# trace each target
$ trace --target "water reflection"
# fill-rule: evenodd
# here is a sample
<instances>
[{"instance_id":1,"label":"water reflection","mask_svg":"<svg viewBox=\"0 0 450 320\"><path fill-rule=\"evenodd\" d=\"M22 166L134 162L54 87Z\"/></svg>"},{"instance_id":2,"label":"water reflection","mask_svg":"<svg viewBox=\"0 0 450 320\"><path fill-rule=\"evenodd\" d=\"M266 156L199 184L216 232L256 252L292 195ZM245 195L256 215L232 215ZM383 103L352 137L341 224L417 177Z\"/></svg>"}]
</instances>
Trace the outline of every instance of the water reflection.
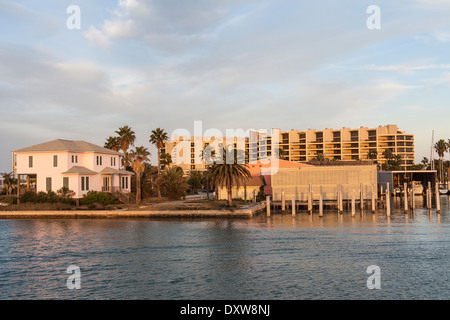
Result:
<instances>
[{"instance_id":1,"label":"water reflection","mask_svg":"<svg viewBox=\"0 0 450 320\"><path fill-rule=\"evenodd\" d=\"M390 217L382 207L373 213L369 210L358 211L354 217L347 211L340 215L333 209L324 210L324 217L319 217L317 212L310 214L298 210L295 216L274 210L269 218L263 213L249 219L99 220L0 220L0 298L63 299L289 299L351 298L355 299L448 298L450 278L448 274L450 241L448 201L443 203L441 213L418 206L406 213L394 199ZM383 290L376 292L365 289L366 267L373 264L379 265L384 275ZM73 264L79 265L82 272L82 289L75 291L66 289L66 268Z\"/></svg>"}]
</instances>

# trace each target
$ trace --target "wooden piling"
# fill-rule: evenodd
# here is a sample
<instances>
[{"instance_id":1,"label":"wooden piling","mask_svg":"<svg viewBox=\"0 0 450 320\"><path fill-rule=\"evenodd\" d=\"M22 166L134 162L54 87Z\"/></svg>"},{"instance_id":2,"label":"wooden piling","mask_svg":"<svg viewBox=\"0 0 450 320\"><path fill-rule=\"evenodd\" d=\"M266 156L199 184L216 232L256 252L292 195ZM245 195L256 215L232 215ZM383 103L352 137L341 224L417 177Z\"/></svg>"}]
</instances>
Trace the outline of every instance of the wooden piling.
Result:
<instances>
[{"instance_id":1,"label":"wooden piling","mask_svg":"<svg viewBox=\"0 0 450 320\"><path fill-rule=\"evenodd\" d=\"M356 195L352 194L351 203L351 215L354 216L355 216L356 207L355 200L355 196Z\"/></svg>"},{"instance_id":2,"label":"wooden piling","mask_svg":"<svg viewBox=\"0 0 450 320\"><path fill-rule=\"evenodd\" d=\"M342 185L339 185L339 203L338 205L339 209L339 213L342 213L343 211L343 198Z\"/></svg>"},{"instance_id":3,"label":"wooden piling","mask_svg":"<svg viewBox=\"0 0 450 320\"><path fill-rule=\"evenodd\" d=\"M414 184L412 181L411 192L411 206L412 210L415 210L415 195Z\"/></svg>"},{"instance_id":4,"label":"wooden piling","mask_svg":"<svg viewBox=\"0 0 450 320\"><path fill-rule=\"evenodd\" d=\"M408 192L407 184L408 183L404 182L404 207L405 213L408 212L408 194L407 190Z\"/></svg>"},{"instance_id":5,"label":"wooden piling","mask_svg":"<svg viewBox=\"0 0 450 320\"><path fill-rule=\"evenodd\" d=\"M308 189L308 212L311 214L313 210L311 209L313 209L312 198L312 188L311 184L309 184Z\"/></svg>"},{"instance_id":6,"label":"wooden piling","mask_svg":"<svg viewBox=\"0 0 450 320\"><path fill-rule=\"evenodd\" d=\"M391 211L390 204L390 192L389 183L387 183L386 194L386 210L387 216L390 216Z\"/></svg>"},{"instance_id":7,"label":"wooden piling","mask_svg":"<svg viewBox=\"0 0 450 320\"><path fill-rule=\"evenodd\" d=\"M432 203L431 187L431 182L429 181L428 180L427 196L427 209L431 209L432 206L431 201Z\"/></svg>"},{"instance_id":8,"label":"wooden piling","mask_svg":"<svg viewBox=\"0 0 450 320\"><path fill-rule=\"evenodd\" d=\"M281 208L282 212L285 212L286 207L285 198L285 194L284 190L282 190L281 195Z\"/></svg>"},{"instance_id":9,"label":"wooden piling","mask_svg":"<svg viewBox=\"0 0 450 320\"><path fill-rule=\"evenodd\" d=\"M323 197L321 192L319 195L319 217L322 217L323 215Z\"/></svg>"},{"instance_id":10,"label":"wooden piling","mask_svg":"<svg viewBox=\"0 0 450 320\"><path fill-rule=\"evenodd\" d=\"M375 188L373 183L371 189L372 194L371 195L371 199L372 213L375 213L376 209L375 196Z\"/></svg>"},{"instance_id":11,"label":"wooden piling","mask_svg":"<svg viewBox=\"0 0 450 320\"><path fill-rule=\"evenodd\" d=\"M361 182L360 187L360 209L363 210L364 208L364 196L363 189L363 185Z\"/></svg>"},{"instance_id":12,"label":"wooden piling","mask_svg":"<svg viewBox=\"0 0 450 320\"><path fill-rule=\"evenodd\" d=\"M295 203L296 205L296 199L294 195L292 198L292 216L295 216L296 214L296 208Z\"/></svg>"},{"instance_id":13,"label":"wooden piling","mask_svg":"<svg viewBox=\"0 0 450 320\"><path fill-rule=\"evenodd\" d=\"M271 206L270 201L271 203L270 199L270 196L266 196L266 210L267 216L270 216L271 212L269 211L271 211L270 204Z\"/></svg>"},{"instance_id":14,"label":"wooden piling","mask_svg":"<svg viewBox=\"0 0 450 320\"><path fill-rule=\"evenodd\" d=\"M436 184L435 188L435 192L436 206L436 212L439 213L440 213L440 197L438 185Z\"/></svg>"}]
</instances>

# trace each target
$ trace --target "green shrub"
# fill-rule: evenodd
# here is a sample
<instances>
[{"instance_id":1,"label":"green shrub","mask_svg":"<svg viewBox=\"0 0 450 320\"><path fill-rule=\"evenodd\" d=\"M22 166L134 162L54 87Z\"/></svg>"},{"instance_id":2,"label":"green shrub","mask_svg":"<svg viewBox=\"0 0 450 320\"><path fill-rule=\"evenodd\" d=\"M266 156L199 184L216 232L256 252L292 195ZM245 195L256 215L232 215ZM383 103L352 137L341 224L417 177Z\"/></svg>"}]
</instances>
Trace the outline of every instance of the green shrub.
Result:
<instances>
[{"instance_id":1,"label":"green shrub","mask_svg":"<svg viewBox=\"0 0 450 320\"><path fill-rule=\"evenodd\" d=\"M105 193L93 191L89 191L80 201L80 204L85 205L91 205L95 203L96 203L104 205L109 205L113 204L116 200L114 196L108 193Z\"/></svg>"},{"instance_id":2,"label":"green shrub","mask_svg":"<svg viewBox=\"0 0 450 320\"><path fill-rule=\"evenodd\" d=\"M20 198L21 203L28 203L26 202L32 203L36 202L36 194L34 192L28 191L24 193Z\"/></svg>"},{"instance_id":3,"label":"green shrub","mask_svg":"<svg viewBox=\"0 0 450 320\"><path fill-rule=\"evenodd\" d=\"M42 204L47 203L55 203L72 204L73 202L72 196L74 193L69 190L67 192L63 193L56 194L56 193L52 191L44 192L43 191L36 193L29 191L24 193L20 198L21 203L38 203Z\"/></svg>"}]
</instances>

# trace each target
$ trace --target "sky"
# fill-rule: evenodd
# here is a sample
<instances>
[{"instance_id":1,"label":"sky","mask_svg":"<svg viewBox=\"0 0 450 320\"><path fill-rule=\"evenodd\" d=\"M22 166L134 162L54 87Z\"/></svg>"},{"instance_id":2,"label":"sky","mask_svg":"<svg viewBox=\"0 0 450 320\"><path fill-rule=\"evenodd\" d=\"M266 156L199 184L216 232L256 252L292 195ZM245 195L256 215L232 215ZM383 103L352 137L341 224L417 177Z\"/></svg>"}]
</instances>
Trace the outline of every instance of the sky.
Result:
<instances>
[{"instance_id":1,"label":"sky","mask_svg":"<svg viewBox=\"0 0 450 320\"><path fill-rule=\"evenodd\" d=\"M416 163L430 155L433 130L436 139L450 140L450 0L339 0L302 1L298 0L113 0L22 0L16 1L0 0L0 172L11 172L11 151L28 146L56 139L84 140L100 145L121 126L128 125L137 133L136 145L148 147L154 160L157 152L148 141L151 130L161 127L170 135L177 129L185 129L193 133L194 121L201 121L203 130L216 129L224 133L226 129L308 129L376 127L394 123L402 130L415 135ZM368 28L368 21L373 22L373 11L366 11L372 4L379 7L379 28ZM79 20L68 9L73 4L80 9ZM67 26L72 26L78 20L80 29Z\"/></svg>"}]
</instances>

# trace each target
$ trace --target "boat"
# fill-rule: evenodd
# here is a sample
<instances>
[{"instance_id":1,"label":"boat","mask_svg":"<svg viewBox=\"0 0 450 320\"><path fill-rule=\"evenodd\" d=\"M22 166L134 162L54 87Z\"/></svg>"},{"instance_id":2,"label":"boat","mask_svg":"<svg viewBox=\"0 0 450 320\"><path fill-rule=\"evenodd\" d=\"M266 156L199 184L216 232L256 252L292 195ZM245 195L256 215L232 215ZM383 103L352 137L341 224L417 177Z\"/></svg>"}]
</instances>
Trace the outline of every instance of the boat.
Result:
<instances>
[{"instance_id":1,"label":"boat","mask_svg":"<svg viewBox=\"0 0 450 320\"><path fill-rule=\"evenodd\" d=\"M449 190L447 189L439 189L439 193L442 195L446 195L449 194Z\"/></svg>"},{"instance_id":2,"label":"boat","mask_svg":"<svg viewBox=\"0 0 450 320\"><path fill-rule=\"evenodd\" d=\"M424 191L424 188L421 182L419 181L412 181L412 183L414 186L414 195L422 195ZM395 189L395 193L402 195L404 195L404 189L399 187ZM411 194L411 188L408 188L407 193L410 194Z\"/></svg>"},{"instance_id":3,"label":"boat","mask_svg":"<svg viewBox=\"0 0 450 320\"><path fill-rule=\"evenodd\" d=\"M423 194L424 190L422 183L419 181L412 181L412 183L414 187L414 195L419 195Z\"/></svg>"}]
</instances>

